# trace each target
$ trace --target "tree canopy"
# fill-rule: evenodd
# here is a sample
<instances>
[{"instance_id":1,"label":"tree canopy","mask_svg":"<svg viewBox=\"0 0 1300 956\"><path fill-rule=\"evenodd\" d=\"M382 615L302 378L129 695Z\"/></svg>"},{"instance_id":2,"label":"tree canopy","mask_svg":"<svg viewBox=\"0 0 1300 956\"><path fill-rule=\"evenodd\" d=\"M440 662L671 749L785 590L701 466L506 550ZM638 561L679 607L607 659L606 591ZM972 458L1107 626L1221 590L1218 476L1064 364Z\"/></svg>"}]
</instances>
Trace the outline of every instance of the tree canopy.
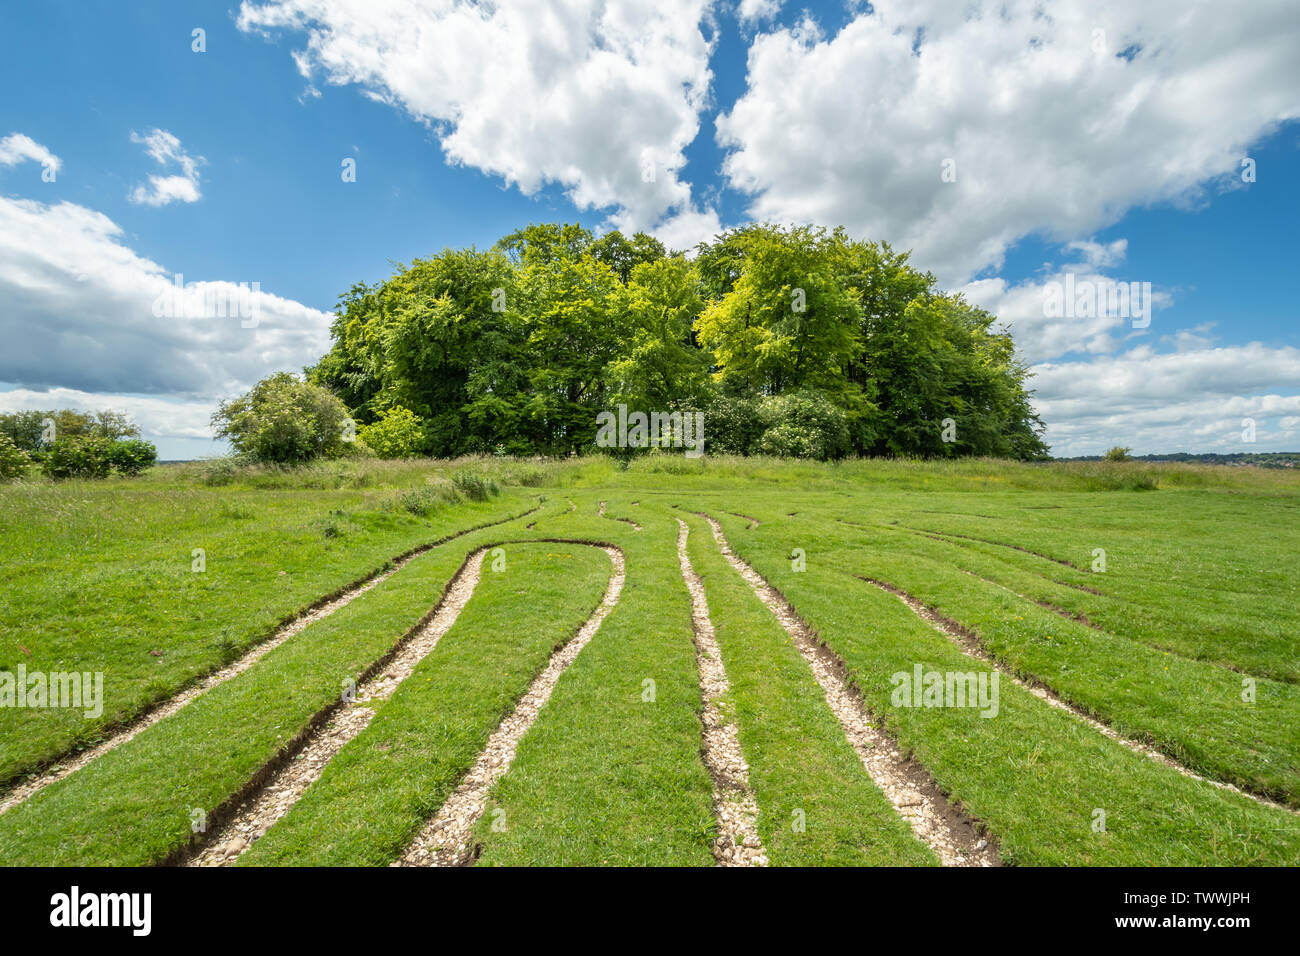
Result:
<instances>
[{"instance_id":1,"label":"tree canopy","mask_svg":"<svg viewBox=\"0 0 1300 956\"><path fill-rule=\"evenodd\" d=\"M645 412L705 412L705 449L829 458L850 454L877 455L1045 457L1041 422L1030 407L1026 370L995 316L937 288L936 280L886 244L852 240L843 229L754 225L725 232L686 257L645 234L596 236L577 225L541 224L515 231L488 250L454 249L399 267L385 283L354 285L338 302L330 350L308 373L310 381L335 393L363 429L402 427L401 452L448 456L474 452L558 454L593 445L597 415L620 404Z\"/></svg>"}]
</instances>

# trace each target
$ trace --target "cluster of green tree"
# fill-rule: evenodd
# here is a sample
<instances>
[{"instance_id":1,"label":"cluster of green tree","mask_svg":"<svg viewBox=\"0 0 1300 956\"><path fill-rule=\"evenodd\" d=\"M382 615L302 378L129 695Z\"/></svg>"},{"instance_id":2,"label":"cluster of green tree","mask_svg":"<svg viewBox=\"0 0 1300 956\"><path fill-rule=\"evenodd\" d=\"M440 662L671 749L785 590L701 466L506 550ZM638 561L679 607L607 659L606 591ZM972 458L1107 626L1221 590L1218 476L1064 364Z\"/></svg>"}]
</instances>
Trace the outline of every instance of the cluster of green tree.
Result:
<instances>
[{"instance_id":1,"label":"cluster of green tree","mask_svg":"<svg viewBox=\"0 0 1300 956\"><path fill-rule=\"evenodd\" d=\"M0 482L22 477L33 460L40 463L43 472L50 478L103 478L114 472L126 476L135 476L157 460L156 447L140 438L140 429L123 413L107 410L92 413L68 409L36 410L0 414Z\"/></svg>"},{"instance_id":2,"label":"cluster of green tree","mask_svg":"<svg viewBox=\"0 0 1300 956\"><path fill-rule=\"evenodd\" d=\"M621 404L646 412L703 411L705 450L825 458L858 455L1046 457L1041 422L1030 407L1026 368L1017 360L1010 335L994 328L995 316L937 289L934 276L917 270L886 244L852 241L842 229L756 225L725 232L687 258L644 234L596 236L577 225L533 225L504 237L491 250L456 249L400 267L386 283L354 285L339 301L329 352L308 372L309 380L338 396L358 426L358 438L381 455L562 454L594 445L598 415ZM235 441L228 414L216 425Z\"/></svg>"}]
</instances>

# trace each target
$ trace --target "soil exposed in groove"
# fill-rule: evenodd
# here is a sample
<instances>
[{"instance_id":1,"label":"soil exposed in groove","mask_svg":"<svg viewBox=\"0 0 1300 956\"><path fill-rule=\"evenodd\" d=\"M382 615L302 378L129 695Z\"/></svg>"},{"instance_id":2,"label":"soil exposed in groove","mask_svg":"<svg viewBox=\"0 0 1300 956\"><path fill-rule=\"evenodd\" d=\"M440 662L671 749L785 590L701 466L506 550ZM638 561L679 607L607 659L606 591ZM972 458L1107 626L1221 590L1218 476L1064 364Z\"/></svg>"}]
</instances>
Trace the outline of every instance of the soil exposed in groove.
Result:
<instances>
[{"instance_id":1,"label":"soil exposed in groove","mask_svg":"<svg viewBox=\"0 0 1300 956\"><path fill-rule=\"evenodd\" d=\"M928 536L938 534L951 538L959 538L1014 550L1081 571L1085 570L1067 559L1059 558L1017 545L977 537L953 532L935 532L924 529L917 529L899 525L907 530Z\"/></svg>"},{"instance_id":2,"label":"soil exposed in groove","mask_svg":"<svg viewBox=\"0 0 1300 956\"><path fill-rule=\"evenodd\" d=\"M703 733L702 757L713 781L713 798L719 833L711 849L720 866L767 866L768 860L757 830L758 806L750 786L748 767L743 756L735 723L726 719L718 703L729 691L730 687L710 617L703 584L691 565L687 550L688 526L680 517L677 547L681 572L691 596L693 627L704 708L702 713Z\"/></svg>"},{"instance_id":3,"label":"soil exposed in groove","mask_svg":"<svg viewBox=\"0 0 1300 956\"><path fill-rule=\"evenodd\" d=\"M635 531L639 531L643 530L642 526L630 518L611 516L606 513L607 502L603 500L599 503L598 515L609 519L621 521L632 526Z\"/></svg>"},{"instance_id":4,"label":"soil exposed in groove","mask_svg":"<svg viewBox=\"0 0 1300 956\"><path fill-rule=\"evenodd\" d=\"M902 531L952 546L960 546L958 542L951 540L936 533L918 530L895 524L896 525L879 525L878 527L886 528L891 530ZM1081 591L1098 596L1106 596L1103 592L1089 586L1057 580L1046 575L1020 568L1025 574L1032 574L1056 585ZM862 528L866 528L869 526L841 519L835 519L840 522ZM982 539L967 538L963 540L982 541ZM1027 552L1036 556L1045 557L1034 552ZM1013 548L1016 546L1004 545L1004 547ZM1054 561L1058 559L1046 558ZM1018 551L1024 549L1014 548ZM984 580L991 580L986 578L980 578Z\"/></svg>"},{"instance_id":5,"label":"soil exposed in groove","mask_svg":"<svg viewBox=\"0 0 1300 956\"><path fill-rule=\"evenodd\" d=\"M1085 613L1070 610L1045 599L1031 598L994 579L983 576L967 569L961 569L963 573L997 587L1022 600L1035 604L1068 620L1074 621L1101 632L1108 633L1105 628L1090 620Z\"/></svg>"},{"instance_id":6,"label":"soil exposed in groove","mask_svg":"<svg viewBox=\"0 0 1300 956\"><path fill-rule=\"evenodd\" d=\"M1000 582L968 570L962 569L964 573L997 587L1025 601L1033 603L1064 618L1084 625L1105 634L1127 640L1131 640L1142 645L1196 664L1218 667L1237 673L1246 674L1244 669L1229 662L1203 659L1190 656L1174 648L1133 638L1126 638L1089 619L1085 613L1070 610L1043 599L1036 599L1020 593ZM1269 679L1296 684L1296 680L1273 674Z\"/></svg>"},{"instance_id":7,"label":"soil exposed in groove","mask_svg":"<svg viewBox=\"0 0 1300 956\"><path fill-rule=\"evenodd\" d=\"M327 617L386 580L416 557L464 535L522 518L539 510L540 504L515 515L470 527L409 550L391 559L387 565L343 589L316 601L306 609L280 626L270 637L257 644L232 663L204 677L198 682L148 709L121 727L109 737L94 746L56 760L53 768L15 786L0 800L0 813L4 813L46 787L70 775L104 754L126 743L146 729L178 711L202 694L249 669L263 657L310 625Z\"/></svg>"},{"instance_id":8,"label":"soil exposed in groove","mask_svg":"<svg viewBox=\"0 0 1300 956\"><path fill-rule=\"evenodd\" d=\"M311 734L287 761L254 794L249 796L226 823L207 837L205 848L187 861L187 865L218 866L232 862L285 815L343 747L366 728L375 714L374 703L390 696L454 624L476 588L487 547L472 553L450 582L432 617L405 643L383 670L358 686L353 701L335 710L330 719Z\"/></svg>"},{"instance_id":9,"label":"soil exposed in groove","mask_svg":"<svg viewBox=\"0 0 1300 956\"><path fill-rule=\"evenodd\" d=\"M881 727L849 680L846 664L822 642L781 594L732 550L719 524L710 516L702 515L709 523L718 546L732 567L744 578L790 636L811 669L830 706L868 774L921 841L930 847L946 866L997 866L1002 864L994 840L981 834L982 827L952 802L918 761L904 756L897 743Z\"/></svg>"},{"instance_id":10,"label":"soil exposed in groove","mask_svg":"<svg viewBox=\"0 0 1300 956\"><path fill-rule=\"evenodd\" d=\"M472 831L485 809L489 790L508 770L516 754L519 743L537 717L561 676L595 634L604 619L617 603L625 580L625 563L622 551L612 545L595 545L603 548L612 560L612 573L601 603L576 634L553 653L546 667L534 680L511 714L502 721L472 768L433 819L426 824L394 866L451 866L468 864L477 856L472 843Z\"/></svg>"},{"instance_id":11,"label":"soil exposed in groove","mask_svg":"<svg viewBox=\"0 0 1300 956\"><path fill-rule=\"evenodd\" d=\"M863 575L853 576L895 596L921 618L947 637L968 655L983 662L1046 703L1070 714L1105 736L1134 752L1160 763L1187 777L1242 795L1265 805L1295 814L1300 811L1230 783L1201 775L1154 748L1124 736L1080 707L1063 699L1045 683L1032 677L1021 677L988 651L978 634L971 629L927 606L920 600L897 586Z\"/></svg>"},{"instance_id":12,"label":"soil exposed in groove","mask_svg":"<svg viewBox=\"0 0 1300 956\"><path fill-rule=\"evenodd\" d=\"M751 516L739 513L728 511L724 513L746 520L750 523L747 530L752 530L760 526L761 522L757 519Z\"/></svg>"}]
</instances>

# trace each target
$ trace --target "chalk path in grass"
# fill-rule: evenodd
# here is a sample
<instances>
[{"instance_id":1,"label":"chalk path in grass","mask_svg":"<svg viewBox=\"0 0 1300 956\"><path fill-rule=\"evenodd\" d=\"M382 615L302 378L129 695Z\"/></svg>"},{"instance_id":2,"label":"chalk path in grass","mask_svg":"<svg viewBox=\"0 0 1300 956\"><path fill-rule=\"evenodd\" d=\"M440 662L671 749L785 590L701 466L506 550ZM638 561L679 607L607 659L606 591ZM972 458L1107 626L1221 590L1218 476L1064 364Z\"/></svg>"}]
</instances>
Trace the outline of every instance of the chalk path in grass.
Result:
<instances>
[{"instance_id":1,"label":"chalk path in grass","mask_svg":"<svg viewBox=\"0 0 1300 956\"><path fill-rule=\"evenodd\" d=\"M735 723L725 719L718 701L729 693L730 687L710 617L703 584L691 565L687 551L688 525L678 517L679 529L677 545L680 568L691 597L693 626L704 707L702 716L704 739L704 760L713 782L713 800L720 833L711 847L715 858L721 866L767 866L768 859L757 830L758 806L750 784L748 767L742 752Z\"/></svg>"},{"instance_id":2,"label":"chalk path in grass","mask_svg":"<svg viewBox=\"0 0 1300 956\"><path fill-rule=\"evenodd\" d=\"M630 518L609 516L606 512L608 503L604 500L599 501L598 516L610 519L624 522L632 526L635 531L639 531L643 530L642 526Z\"/></svg>"},{"instance_id":3,"label":"chalk path in grass","mask_svg":"<svg viewBox=\"0 0 1300 956\"><path fill-rule=\"evenodd\" d=\"M545 668L534 680L511 714L501 722L473 766L437 813L421 830L393 866L456 866L471 862L473 854L472 831L485 810L489 791L508 770L515 757L520 741L534 722L562 675L596 633L604 619L617 603L625 580L624 554L615 546L598 545L611 557L612 573L601 603L573 638L552 654Z\"/></svg>"},{"instance_id":4,"label":"chalk path in grass","mask_svg":"<svg viewBox=\"0 0 1300 956\"><path fill-rule=\"evenodd\" d=\"M313 606L276 631L271 637L259 643L237 660L155 706L97 745L60 761L50 769L13 787L0 801L0 814L25 801L37 792L81 769L102 755L123 745L145 730L178 711L209 690L248 670L265 656L312 624L324 619L385 581L416 557L436 547L475 531L512 521L537 511L538 505L522 513L455 532L434 542L417 547L393 559L387 569L376 572L336 596Z\"/></svg>"},{"instance_id":5,"label":"chalk path in grass","mask_svg":"<svg viewBox=\"0 0 1300 956\"><path fill-rule=\"evenodd\" d=\"M1023 680L1008 670L989 653L978 636L958 623L929 608L919 599L894 585L866 576L854 575L859 579L895 596L919 617L945 636L967 655L979 660L1044 702L1071 715L1105 736L1130 750L1164 765L1187 777L1242 795L1264 805L1296 814L1300 811L1229 783L1203 776L1155 749L1125 736L1062 698L1043 682Z\"/></svg>"},{"instance_id":6,"label":"chalk path in grass","mask_svg":"<svg viewBox=\"0 0 1300 956\"><path fill-rule=\"evenodd\" d=\"M292 808L309 786L319 778L332 758L368 725L377 712L369 703L388 698L452 627L473 594L481 575L482 562L489 548L482 547L471 554L450 582L430 621L410 639L384 669L358 686L353 701L340 709L321 727L311 733L291 760L287 761L252 795L242 802L228 821L207 837L204 848L185 862L191 866L219 866L231 863Z\"/></svg>"},{"instance_id":7,"label":"chalk path in grass","mask_svg":"<svg viewBox=\"0 0 1300 956\"><path fill-rule=\"evenodd\" d=\"M963 573L1000 589L1024 601L1035 605L1056 614L1066 620L1072 621L1113 638L1132 641L1152 650L1171 655L1193 664L1219 668L1241 674L1247 673L1242 667L1226 662L1192 657L1178 650L1145 640L1127 637L1094 622L1081 612L1075 612L1044 599L1035 599L1019 592L1005 584L967 569L959 569ZM1295 681L1287 681L1277 678L1281 683L1295 683Z\"/></svg>"},{"instance_id":8,"label":"chalk path in grass","mask_svg":"<svg viewBox=\"0 0 1300 956\"><path fill-rule=\"evenodd\" d=\"M710 525L714 538L726 559L776 617L810 667L832 710L870 777L921 841L931 848L945 866L996 866L1002 864L995 845L977 831L975 821L956 808L922 765L905 757L895 741L879 727L845 680L846 666L830 649L821 644L786 599L732 550L719 523L708 515L701 515Z\"/></svg>"}]
</instances>

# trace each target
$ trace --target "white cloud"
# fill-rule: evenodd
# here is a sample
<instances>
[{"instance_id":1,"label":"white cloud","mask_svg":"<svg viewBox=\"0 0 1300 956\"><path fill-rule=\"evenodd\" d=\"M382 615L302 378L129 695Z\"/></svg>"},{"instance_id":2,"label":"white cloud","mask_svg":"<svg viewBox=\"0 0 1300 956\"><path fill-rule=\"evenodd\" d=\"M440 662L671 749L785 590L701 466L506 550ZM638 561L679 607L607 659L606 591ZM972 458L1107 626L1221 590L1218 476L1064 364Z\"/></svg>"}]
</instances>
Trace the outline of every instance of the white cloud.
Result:
<instances>
[{"instance_id":1,"label":"white cloud","mask_svg":"<svg viewBox=\"0 0 1300 956\"><path fill-rule=\"evenodd\" d=\"M1012 284L1000 277L974 280L957 289L972 303L998 316L1003 326L1012 333L1019 354L1028 362L1042 362L1071 353L1109 354L1117 351L1126 341L1162 331L1157 312L1173 305L1173 295L1156 287L1149 277L1117 274L1114 267L1121 266L1128 243L1124 238L1105 244L1089 241L1075 241L1067 244L1064 251L1081 253L1083 263L1059 265L1043 277ZM1136 283L1151 283L1150 301L1146 301L1145 288L1138 290L1143 314L1138 315L1132 310L1097 308L1095 314L1051 315L1046 305L1050 290L1062 295L1065 288L1081 288L1086 283L1103 298L1110 288ZM1168 339L1185 345L1193 340L1172 332Z\"/></svg>"},{"instance_id":2,"label":"white cloud","mask_svg":"<svg viewBox=\"0 0 1300 956\"><path fill-rule=\"evenodd\" d=\"M828 39L809 24L759 35L748 53L748 91L717 123L719 143L730 150L723 167L731 186L752 194L750 212L756 219L843 224L854 233L916 250L915 262L936 272L945 284L960 284L987 267L998 267L1011 244L1034 232L1062 242L1090 235L1136 206L1162 201L1197 202L1211 189L1239 185L1240 164L1249 147L1300 111L1300 21L1290 0L1260 0L1246 16L1230 16L1219 3L1178 0L1066 0L1048 5L1032 0L963 3L881 0ZM955 160L956 182L943 182L944 161Z\"/></svg>"},{"instance_id":3,"label":"white cloud","mask_svg":"<svg viewBox=\"0 0 1300 956\"><path fill-rule=\"evenodd\" d=\"M149 185L139 184L129 194L129 200L134 203L158 207L176 201L191 203L201 198L198 167L205 161L202 157L191 157L182 147L178 138L167 131L156 128L145 134L131 133L132 142L143 144L149 156L162 166L177 165L182 171L178 174L149 176Z\"/></svg>"},{"instance_id":4,"label":"white cloud","mask_svg":"<svg viewBox=\"0 0 1300 956\"><path fill-rule=\"evenodd\" d=\"M175 275L121 243L122 229L102 213L68 202L52 204L0 197L0 319L0 381L36 389L64 387L91 392L156 394L188 399L212 399L240 393L271 371L296 368L316 360L329 346L329 314L265 292L224 280L196 283L197 291L220 295L246 307L244 316L187 302L167 316L174 287Z\"/></svg>"},{"instance_id":5,"label":"white cloud","mask_svg":"<svg viewBox=\"0 0 1300 956\"><path fill-rule=\"evenodd\" d=\"M1066 249L1073 252L1077 252L1082 255L1084 263L1095 268L1103 268L1116 265L1124 260L1127 250L1127 239L1121 238L1105 244L1090 240L1076 240L1067 244Z\"/></svg>"},{"instance_id":6,"label":"white cloud","mask_svg":"<svg viewBox=\"0 0 1300 956\"><path fill-rule=\"evenodd\" d=\"M1300 349L1289 347L1273 348L1258 343L1220 348L1190 348L1174 353L1158 353L1143 344L1120 356L1100 357L1086 362L1046 363L1033 367L1034 406L1049 426L1046 437L1056 456L1098 454L1115 444L1131 446L1136 453L1293 450L1299 447L1300 383ZM1248 417L1256 422L1256 443L1242 441L1243 422Z\"/></svg>"},{"instance_id":7,"label":"white cloud","mask_svg":"<svg viewBox=\"0 0 1300 956\"><path fill-rule=\"evenodd\" d=\"M96 393L64 388L37 390L19 388L0 392L0 412L70 408L95 411L109 409L124 412L140 427L143 434L154 439L171 439L209 441L213 438L210 418L216 403L197 401L176 401L148 396Z\"/></svg>"},{"instance_id":8,"label":"white cloud","mask_svg":"<svg viewBox=\"0 0 1300 956\"><path fill-rule=\"evenodd\" d=\"M751 23L764 20L769 20L776 16L782 5L783 0L739 0L736 11L739 19L744 23Z\"/></svg>"},{"instance_id":9,"label":"white cloud","mask_svg":"<svg viewBox=\"0 0 1300 956\"><path fill-rule=\"evenodd\" d=\"M603 0L506 0L486 5L446 0L276 0L259 4L244 0L237 23L242 30L306 32L306 48L293 54L296 64L314 88L319 78L332 85L357 84L372 98L403 109L435 130L448 161L498 176L530 196L549 183L560 183L579 209L613 210L610 222L626 229L653 229L663 221L671 232L711 214L693 204L690 185L679 178L686 146L695 138L708 93L710 45L699 27L713 0L685 0L679 3L614 3Z\"/></svg>"},{"instance_id":10,"label":"white cloud","mask_svg":"<svg viewBox=\"0 0 1300 956\"><path fill-rule=\"evenodd\" d=\"M27 160L32 160L57 173L62 167L62 161L47 148L24 134L12 133L0 140L0 166L12 166Z\"/></svg>"}]
</instances>

